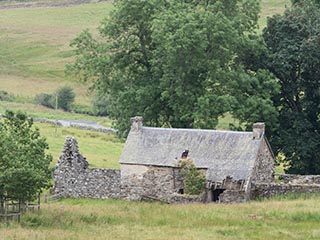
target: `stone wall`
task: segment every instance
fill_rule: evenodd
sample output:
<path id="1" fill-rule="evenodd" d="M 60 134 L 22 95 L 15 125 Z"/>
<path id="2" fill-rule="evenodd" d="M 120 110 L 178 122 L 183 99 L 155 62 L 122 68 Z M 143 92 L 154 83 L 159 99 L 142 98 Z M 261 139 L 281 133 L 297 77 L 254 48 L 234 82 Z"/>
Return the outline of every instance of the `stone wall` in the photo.
<path id="1" fill-rule="evenodd" d="M 279 176 L 279 180 L 284 183 L 291 184 L 320 184 L 320 175 L 304 175 L 286 174 L 281 174 L 277 176 Z"/>
<path id="2" fill-rule="evenodd" d="M 146 198 L 170 202 L 173 195 L 179 192 L 180 189 L 183 189 L 183 179 L 181 174 L 179 170 L 175 168 L 167 167 L 159 167 L 153 166 L 139 165 L 121 164 L 121 195 L 130 200 L 140 200 Z"/>
<path id="3" fill-rule="evenodd" d="M 84 157 L 79 153 L 77 141 L 73 138 L 67 138 L 61 155 L 56 166 L 56 169 L 54 173 L 54 186 L 53 193 L 63 197 L 77 197 L 100 198 L 117 198 L 120 194 L 120 171 L 113 169 L 92 169 L 88 168 L 88 163 Z"/>
<path id="4" fill-rule="evenodd" d="M 245 202 L 246 200 L 246 192 L 243 190 L 234 190 L 228 189 L 219 195 L 219 202 L 222 203 L 234 203 Z"/>
<path id="5" fill-rule="evenodd" d="M 291 193 L 309 193 L 320 192 L 320 184 L 316 185 L 302 184 L 254 184 L 252 187 L 251 199 L 264 198 L 269 198 L 278 195 L 285 195 Z"/>
<path id="6" fill-rule="evenodd" d="M 269 145 L 266 139 L 263 139 L 263 142 L 260 147 L 258 154 L 258 158 L 255 165 L 251 181 L 255 183 L 270 183 L 274 182 L 274 158 L 272 153 L 269 148 Z"/>

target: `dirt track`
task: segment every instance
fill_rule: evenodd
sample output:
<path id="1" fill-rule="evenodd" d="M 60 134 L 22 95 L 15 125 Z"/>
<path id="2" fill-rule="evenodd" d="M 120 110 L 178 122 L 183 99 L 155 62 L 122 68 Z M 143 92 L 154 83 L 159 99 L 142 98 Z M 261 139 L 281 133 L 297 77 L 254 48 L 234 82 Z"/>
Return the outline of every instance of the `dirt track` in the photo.
<path id="1" fill-rule="evenodd" d="M 113 2 L 109 0 L 99 0 L 95 1 L 89 0 L 72 0 L 66 1 L 68 0 L 64 1 L 60 1 L 54 2 L 56 1 L 44 2 L 40 1 L 34 2 L 8 3 L 4 3 L 3 5 L 0 5 L 0 10 L 12 9 L 23 8 L 41 8 L 60 7 L 66 7 L 83 4 L 93 2 Z"/>

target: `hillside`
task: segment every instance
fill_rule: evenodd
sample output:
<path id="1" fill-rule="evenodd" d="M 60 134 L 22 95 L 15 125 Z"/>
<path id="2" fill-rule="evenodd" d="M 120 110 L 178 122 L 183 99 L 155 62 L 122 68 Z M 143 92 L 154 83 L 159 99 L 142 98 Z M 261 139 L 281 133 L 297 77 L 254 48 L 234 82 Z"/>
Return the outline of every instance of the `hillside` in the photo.
<path id="1" fill-rule="evenodd" d="M 53 93 L 57 88 L 65 85 L 72 86 L 76 93 L 76 100 L 75 104 L 89 106 L 91 96 L 87 91 L 89 83 L 80 82 L 75 76 L 66 76 L 65 71 L 65 64 L 73 60 L 73 51 L 69 46 L 70 41 L 85 28 L 97 35 L 100 21 L 106 17 L 112 8 L 111 1 L 102 1 L 104 2 L 76 0 L 70 1 L 60 0 L 12 1 L 6 0 L 0 2 L 0 90 L 6 91 L 15 96 L 15 102 L 0 102 L 0 113 L 4 113 L 6 109 L 19 110 L 24 111 L 34 118 L 63 119 L 80 119 L 94 121 L 109 127 L 112 123 L 106 118 L 96 117 L 53 110 L 43 107 L 34 104 L 34 96 L 40 93 Z M 80 142 L 96 142 L 95 148 L 81 149 L 88 157 L 93 166 L 110 167 L 118 167 L 117 160 L 121 151 L 121 146 L 110 159 L 105 152 L 113 148 L 113 144 L 106 143 L 102 138 L 95 135 L 89 137 L 89 133 L 78 130 L 74 134 L 79 136 Z M 51 148 L 50 152 L 54 157 L 55 161 L 59 155 L 62 148 L 65 135 L 70 135 L 69 131 L 59 130 L 62 134 L 56 137 L 54 128 L 41 124 L 37 124 L 47 138 Z M 261 5 L 262 9 L 260 23 L 261 29 L 266 23 L 267 16 L 283 12 L 286 4 L 289 4 L 289 0 L 262 0 Z M 231 116 L 225 116 L 219 123 L 218 129 L 227 129 L 229 123 L 235 121 Z M 103 150 L 95 151 L 102 145 L 106 146 Z M 82 5 L 77 3 L 90 2 Z"/>
<path id="2" fill-rule="evenodd" d="M 40 0 L 36 1 L 26 1 L 20 2 L 6 1 L 2 1 L 0 8 L 0 81 L 1 85 L 0 90 L 4 90 L 17 96 L 20 102 L 32 102 L 35 95 L 44 92 L 51 93 L 59 87 L 67 84 L 73 87 L 77 93 L 76 104 L 86 105 L 90 105 L 90 97 L 87 93 L 88 84 L 80 83 L 76 77 L 72 76 L 66 76 L 64 72 L 65 64 L 72 61 L 73 52 L 69 45 L 70 41 L 84 29 L 90 29 L 93 33 L 97 33 L 97 28 L 101 20 L 107 16 L 112 7 L 110 2 L 87 3 L 80 5 L 66 5 L 66 3 L 75 2 L 89 2 L 87 1 Z M 266 21 L 266 17 L 276 13 L 280 13 L 284 10 L 284 6 L 289 3 L 289 0 L 262 0 L 262 9 L 260 25 L 264 26 Z M 30 6 L 31 2 L 33 7 L 21 7 L 24 6 Z M 5 6 L 11 6 L 8 8 L 2 8 Z"/>

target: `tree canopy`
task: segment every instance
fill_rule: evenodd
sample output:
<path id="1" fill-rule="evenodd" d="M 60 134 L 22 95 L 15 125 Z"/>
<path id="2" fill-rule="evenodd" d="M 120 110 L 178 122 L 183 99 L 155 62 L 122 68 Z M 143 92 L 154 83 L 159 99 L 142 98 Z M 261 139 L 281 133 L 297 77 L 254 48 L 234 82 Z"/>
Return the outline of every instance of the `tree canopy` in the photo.
<path id="1" fill-rule="evenodd" d="M 6 112 L 5 116 L 0 121 L 0 195 L 0 199 L 8 198 L 24 201 L 33 200 L 42 189 L 50 186 L 51 174 L 49 168 L 52 157 L 44 152 L 48 147 L 45 139 L 41 137 L 38 129 L 33 128 L 33 121 L 25 115 L 21 113 Z"/>
<path id="2" fill-rule="evenodd" d="M 304 1 L 296 1 L 292 8 L 286 10 L 282 16 L 278 15 L 274 16 L 268 20 L 268 24 L 263 34 L 268 50 L 268 56 L 265 62 L 266 67 L 278 78 L 281 86 L 281 90 L 280 94 L 275 96 L 275 104 L 279 110 L 279 120 L 280 126 L 274 136 L 273 147 L 277 152 L 282 152 L 284 157 L 284 161 L 288 164 L 290 173 L 311 174 L 320 174 L 320 11 L 318 1 L 306 0 Z"/>
<path id="3" fill-rule="evenodd" d="M 125 136 L 129 128 L 129 118 L 136 115 L 142 115 L 149 126 L 164 126 L 198 128 L 215 128 L 219 117 L 228 112 L 241 121 L 242 125 L 249 126 L 256 121 L 266 121 L 269 130 L 277 125 L 277 111 L 273 106 L 272 97 L 279 89 L 277 82 L 268 72 L 260 68 L 252 68 L 246 54 L 259 51 L 259 39 L 255 33 L 259 11 L 259 0 L 218 0 L 214 1 L 176 0 L 118 0 L 110 17 L 106 19 L 100 27 L 102 40 L 95 40 L 88 31 L 84 31 L 72 42 L 78 56 L 74 64 L 69 67 L 79 73 L 83 78 L 94 80 L 96 89 L 106 96 L 110 105 L 108 110 L 111 117 L 115 118 L 118 132 Z"/>

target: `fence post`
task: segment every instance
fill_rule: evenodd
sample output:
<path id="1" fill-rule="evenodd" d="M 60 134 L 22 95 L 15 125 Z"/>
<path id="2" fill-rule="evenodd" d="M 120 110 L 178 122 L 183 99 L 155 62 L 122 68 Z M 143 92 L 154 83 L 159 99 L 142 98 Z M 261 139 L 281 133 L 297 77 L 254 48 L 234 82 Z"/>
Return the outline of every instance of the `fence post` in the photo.
<path id="1" fill-rule="evenodd" d="M 41 195 L 39 191 L 38 196 L 38 214 L 40 211 L 40 197 Z"/>

